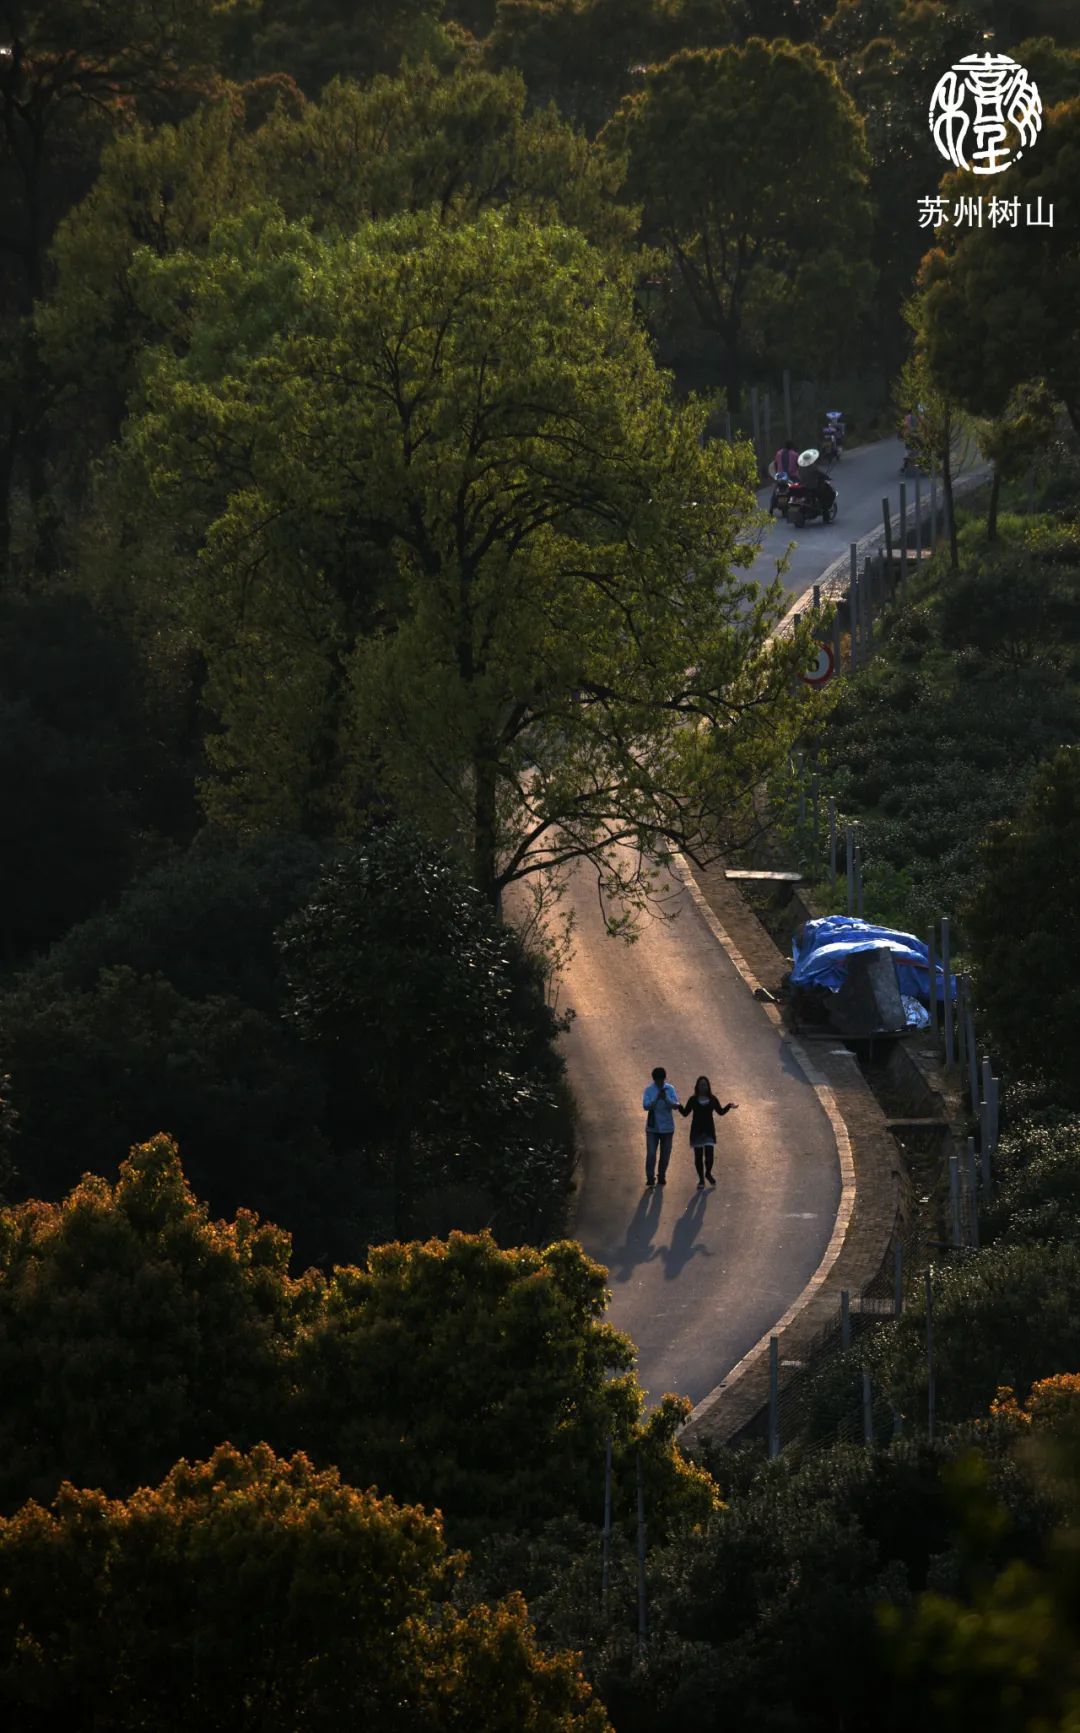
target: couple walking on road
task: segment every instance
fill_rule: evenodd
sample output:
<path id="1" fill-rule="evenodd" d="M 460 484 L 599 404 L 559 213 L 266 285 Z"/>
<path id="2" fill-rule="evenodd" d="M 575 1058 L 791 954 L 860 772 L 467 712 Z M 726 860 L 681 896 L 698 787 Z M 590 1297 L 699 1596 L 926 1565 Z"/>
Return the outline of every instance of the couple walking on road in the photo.
<path id="1" fill-rule="evenodd" d="M 716 1142 L 715 1115 L 723 1116 L 738 1105 L 732 1102 L 723 1107 L 714 1095 L 708 1077 L 700 1076 L 687 1103 L 682 1105 L 673 1086 L 667 1082 L 665 1068 L 657 1066 L 652 1072 L 652 1082 L 644 1089 L 642 1106 L 646 1113 L 646 1186 L 664 1185 L 672 1147 L 675 1110 L 683 1117 L 691 1117 L 690 1144 L 693 1149 L 700 1190 L 707 1184 L 715 1185 L 713 1166 Z"/>

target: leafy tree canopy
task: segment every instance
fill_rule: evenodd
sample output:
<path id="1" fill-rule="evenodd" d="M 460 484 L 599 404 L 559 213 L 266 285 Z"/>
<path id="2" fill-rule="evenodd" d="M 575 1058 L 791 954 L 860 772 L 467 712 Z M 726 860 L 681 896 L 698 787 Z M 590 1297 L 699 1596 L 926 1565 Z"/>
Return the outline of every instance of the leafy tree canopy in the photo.
<path id="1" fill-rule="evenodd" d="M 283 1461 L 262 1443 L 245 1455 L 225 1444 L 203 1463 L 178 1462 L 159 1486 L 140 1488 L 125 1503 L 65 1484 L 49 1509 L 31 1503 L 0 1525 L 0 1699 L 15 1724 L 30 1731 L 79 1723 L 89 1700 L 113 1728 L 281 1730 L 373 1725 L 390 1730 L 484 1728 L 547 1733 L 603 1733 L 609 1724 L 569 1654 L 540 1651 L 519 1595 L 495 1606 L 454 1603 L 453 1594 L 465 1560 L 446 1549 L 438 1518 L 345 1485 L 335 1469 L 317 1471 L 302 1454 Z"/>
<path id="2" fill-rule="evenodd" d="M 667 249 L 673 272 L 701 325 L 721 340 L 724 383 L 732 395 L 755 359 L 819 367 L 823 345 L 849 340 L 874 280 L 867 257 L 870 213 L 866 192 L 867 161 L 862 122 L 833 70 L 812 47 L 753 39 L 744 46 L 682 53 L 646 73 L 641 89 L 625 99 L 602 139 L 629 157 L 628 191 L 643 202 L 645 236 Z M 823 165 L 822 197 L 809 196 L 805 177 L 791 169 L 795 149 L 803 162 Z M 792 317 L 800 305 L 814 307 L 813 319 Z"/>
<path id="3" fill-rule="evenodd" d="M 206 1454 L 227 1437 L 251 1444 L 270 1433 L 288 1395 L 286 1360 L 301 1312 L 317 1304 L 318 1287 L 288 1279 L 288 1236 L 242 1212 L 233 1223 L 212 1222 L 190 1192 L 170 1140 L 160 1137 L 132 1154 L 115 1186 L 88 1176 L 62 1204 L 29 1203 L 0 1211 L 0 1351 L 6 1383 L 23 1395 L 3 1413 L 2 1501 L 7 1509 L 31 1496 L 51 1498 L 64 1477 L 117 1494 L 159 1478 L 180 1453 Z"/>
<path id="4" fill-rule="evenodd" d="M 335 76 L 367 80 L 379 74 L 396 71 L 404 57 L 436 56 L 445 64 L 453 63 L 454 47 L 440 25 L 446 0 L 365 0 L 359 5 L 352 0 L 261 0 L 239 52 L 242 71 L 260 73 L 288 73 L 308 94 L 315 94 Z"/>
<path id="5" fill-rule="evenodd" d="M 1004 1052 L 1017 1068 L 1043 1073 L 1052 1081 L 1063 1103 L 1080 1104 L 1071 1046 L 1080 1011 L 1080 949 L 1073 909 L 1073 872 L 1080 850 L 1080 747 L 1063 748 L 1037 772 L 1029 797 L 1013 819 L 991 831 L 984 848 L 984 875 L 967 918 L 977 962 L 979 996 Z"/>
<path id="6" fill-rule="evenodd" d="M 674 404 L 633 312 L 627 274 L 575 233 L 487 212 L 472 226 L 447 230 L 428 214 L 370 227 L 349 241 L 321 240 L 267 212 L 223 226 L 207 259 L 142 260 L 144 296 L 181 351 L 159 351 L 132 442 L 166 511 L 205 525 L 205 546 L 191 579 L 190 618 L 210 661 L 209 698 L 224 727 L 207 745 L 218 774 L 207 795 L 211 811 L 239 824 L 342 824 L 378 792 L 417 825 L 460 844 L 485 895 L 585 854 L 632 892 L 613 845 L 629 840 L 651 854 L 674 837 L 690 845 L 741 809 L 751 763 L 768 757 L 795 716 L 788 669 L 807 654 L 801 643 L 763 648 L 780 601 L 731 575 L 751 554 L 737 539 L 752 507 L 742 453 L 701 445 L 704 409 Z M 712 724 L 717 748 L 702 772 L 697 722 Z"/>
<path id="7" fill-rule="evenodd" d="M 528 1527 L 556 1516 L 592 1514 L 605 1439 L 613 1436 L 620 1473 L 632 1474 L 634 1446 L 645 1450 L 656 1533 L 715 1508 L 715 1485 L 677 1453 L 672 1438 L 689 1405 L 670 1397 L 645 1420 L 630 1341 L 605 1323 L 605 1274 L 573 1243 L 501 1251 L 488 1234 L 378 1248 L 363 1268 L 289 1278 L 289 1236 L 242 1211 L 232 1223 L 212 1222 L 185 1182 L 175 1144 L 161 1136 L 131 1153 L 115 1186 L 88 1176 L 62 1204 L 29 1203 L 0 1211 L 0 1373 L 13 1396 L 0 1413 L 0 1500 L 8 1510 L 30 1496 L 50 1500 L 64 1477 L 122 1496 L 159 1478 L 179 1455 L 205 1455 L 225 1438 L 245 1449 L 264 1439 L 283 1451 L 301 1448 L 356 1483 L 442 1508 L 452 1528 Z"/>
<path id="8" fill-rule="evenodd" d="M 957 230 L 945 247 L 934 248 L 924 259 L 926 353 L 929 365 L 940 386 L 977 414 L 1000 415 L 1017 385 L 1040 379 L 1066 408 L 1074 428 L 1080 433 L 1080 364 L 1075 345 L 1065 340 L 1080 293 L 1080 232 L 1071 195 L 1080 169 L 1080 98 L 1049 111 L 1038 148 L 1028 152 L 995 183 L 996 195 L 1021 200 L 1020 225 Z M 1055 226 L 1030 227 L 1023 215 L 1041 196 L 1044 220 L 1054 205 Z M 959 193 L 962 177 L 949 177 L 946 185 Z"/>

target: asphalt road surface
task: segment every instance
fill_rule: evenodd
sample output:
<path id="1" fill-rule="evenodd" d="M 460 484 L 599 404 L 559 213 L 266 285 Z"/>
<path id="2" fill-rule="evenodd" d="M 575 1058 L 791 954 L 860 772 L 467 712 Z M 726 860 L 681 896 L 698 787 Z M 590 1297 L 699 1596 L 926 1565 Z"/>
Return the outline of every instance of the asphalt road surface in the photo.
<path id="1" fill-rule="evenodd" d="M 898 510 L 900 470 L 904 449 L 901 441 L 892 439 L 852 450 L 832 467 L 831 479 L 838 493 L 838 514 L 834 522 L 826 526 L 816 519 L 799 529 L 779 518 L 762 535 L 761 552 L 753 570 L 763 583 L 775 577 L 776 564 L 793 544 L 789 569 L 783 576 L 784 587 L 796 595 L 811 586 L 829 565 L 848 552 L 850 545 L 882 523 L 881 499 L 889 497 L 893 514 Z M 772 490 L 770 486 L 759 492 L 759 501 L 766 507 Z M 908 479 L 908 495 L 912 510 L 914 502 L 913 478 Z"/>
<path id="2" fill-rule="evenodd" d="M 583 1167 L 574 1232 L 589 1254 L 608 1268 L 613 1295 L 608 1318 L 638 1345 L 640 1377 L 652 1404 L 667 1390 L 701 1401 L 789 1308 L 818 1267 L 829 1242 L 841 1191 L 838 1155 L 827 1118 L 791 1052 L 753 997 L 681 884 L 670 880 L 672 919 L 650 918 L 631 947 L 606 935 L 597 900 L 594 874 L 581 867 L 570 889 L 577 920 L 576 946 L 561 1000 L 577 1013 L 564 1047 L 582 1121 Z M 781 522 L 765 533 L 754 573 L 767 582 L 791 541 L 797 545 L 784 584 L 797 594 L 879 521 L 883 495 L 897 501 L 902 445 L 890 441 L 850 452 L 833 472 L 841 507 L 835 524 L 794 529 Z M 687 1121 L 678 1117 L 668 1184 L 645 1190 L 643 1090 L 659 1063 L 684 1101 L 699 1073 L 707 1073 L 721 1102 L 736 1101 L 740 1109 L 718 1121 L 717 1186 L 698 1192 Z"/>
<path id="3" fill-rule="evenodd" d="M 653 1403 L 667 1390 L 700 1401 L 785 1311 L 818 1267 L 828 1243 L 840 1195 L 839 1162 L 828 1120 L 798 1066 L 684 889 L 672 879 L 674 919 L 649 918 L 633 946 L 607 936 L 588 872 L 581 870 L 573 886 L 578 925 L 565 999 L 577 1012 L 565 1048 L 580 1114 L 585 1166 L 573 1232 L 589 1254 L 608 1267 L 613 1294 L 609 1320 L 630 1334 L 639 1351 L 639 1373 Z M 678 1116 L 667 1186 L 644 1189 L 645 1118 L 640 1099 L 656 1064 L 663 1064 L 682 1101 L 701 1072 L 708 1075 L 721 1102 L 736 1101 L 739 1109 L 718 1120 L 717 1185 L 699 1192 L 686 1121 Z"/>

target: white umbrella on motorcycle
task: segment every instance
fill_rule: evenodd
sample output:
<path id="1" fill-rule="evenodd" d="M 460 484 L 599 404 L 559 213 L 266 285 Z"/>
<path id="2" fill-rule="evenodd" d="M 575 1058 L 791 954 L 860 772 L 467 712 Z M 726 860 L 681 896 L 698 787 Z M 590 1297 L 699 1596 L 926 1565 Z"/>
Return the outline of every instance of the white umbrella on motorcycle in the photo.
<path id="1" fill-rule="evenodd" d="M 808 468 L 818 461 L 821 452 L 816 448 L 807 448 L 798 456 L 798 465 L 800 469 Z"/>

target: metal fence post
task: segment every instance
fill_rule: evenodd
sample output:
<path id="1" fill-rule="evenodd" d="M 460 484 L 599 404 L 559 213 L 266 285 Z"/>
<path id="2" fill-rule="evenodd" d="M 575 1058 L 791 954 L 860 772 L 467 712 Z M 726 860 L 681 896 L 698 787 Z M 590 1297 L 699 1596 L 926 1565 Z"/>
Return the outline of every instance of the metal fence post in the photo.
<path id="1" fill-rule="evenodd" d="M 929 1265 L 925 1272 L 927 1369 L 928 1375 L 928 1432 L 930 1440 L 934 1440 L 936 1399 L 935 1378 L 933 1315 L 933 1266 Z"/>
<path id="2" fill-rule="evenodd" d="M 837 875 L 837 825 L 836 802 L 834 797 L 829 797 L 828 804 L 829 838 L 829 857 L 831 890 L 835 894 Z"/>
<path id="3" fill-rule="evenodd" d="M 950 1154 L 948 1163 L 951 1235 L 952 1247 L 957 1248 L 963 1244 L 961 1219 L 959 1159 L 955 1151 Z"/>
<path id="4" fill-rule="evenodd" d="M 816 858 L 818 852 L 820 836 L 819 815 L 819 780 L 816 773 L 811 773 L 810 784 L 811 824 L 811 844 L 813 852 Z"/>
<path id="5" fill-rule="evenodd" d="M 609 1590 L 612 1522 L 612 1464 L 613 1446 L 611 1438 L 607 1439 L 605 1449 L 605 1478 L 602 1557 L 602 1608 L 606 1610 Z"/>
<path id="6" fill-rule="evenodd" d="M 645 1569 L 646 1549 L 646 1537 L 643 1458 L 640 1448 L 637 1453 L 637 1517 L 638 1539 L 638 1638 L 639 1650 L 644 1651 L 647 1641 L 647 1618 Z"/>
<path id="7" fill-rule="evenodd" d="M 936 556 L 937 546 L 937 496 L 936 467 L 931 465 L 930 478 L 930 548 L 932 557 Z"/>
<path id="8" fill-rule="evenodd" d="M 999 1120 L 999 1079 L 992 1075 L 990 1081 L 991 1146 L 993 1152 L 996 1152 L 998 1146 L 1000 1129 Z"/>
<path id="9" fill-rule="evenodd" d="M 969 1201 L 969 1242 L 976 1250 L 980 1245 L 978 1211 L 979 1207 L 975 1145 L 974 1137 L 970 1137 L 966 1140 L 965 1161 L 967 1189 Z"/>
<path id="10" fill-rule="evenodd" d="M 980 1110 L 978 1053 L 971 1000 L 971 985 L 969 976 L 965 976 L 965 1005 L 964 1012 L 966 1032 L 966 1045 L 970 1063 L 970 1093 L 972 1114 L 973 1118 L 978 1119 Z"/>
<path id="11" fill-rule="evenodd" d="M 882 501 L 884 538 L 887 557 L 891 572 L 891 566 L 893 554 L 893 550 L 890 503 L 886 496 Z"/>
<path id="12" fill-rule="evenodd" d="M 902 1315 L 903 1307 L 903 1247 L 901 1241 L 897 1240 L 894 1243 L 893 1257 L 894 1293 L 894 1317 L 898 1318 Z"/>
<path id="13" fill-rule="evenodd" d="M 812 608 L 815 615 L 820 611 L 821 601 L 821 587 L 819 583 L 814 583 L 812 590 Z"/>
<path id="14" fill-rule="evenodd" d="M 957 1059 L 960 1087 L 964 1088 L 968 1080 L 968 1066 L 966 1008 L 966 977 L 962 974 L 957 977 L 957 1015 L 956 1022 L 957 1044 Z"/>
<path id="15" fill-rule="evenodd" d="M 949 917 L 941 917 L 941 951 L 944 980 L 944 1007 L 943 1018 L 945 1042 L 945 1062 L 947 1067 L 951 1067 L 954 1061 L 953 996 L 951 966 Z"/>
<path id="16" fill-rule="evenodd" d="M 851 665 L 854 669 L 860 665 L 859 601 L 858 584 L 857 543 L 851 542 L 849 553 L 849 626 L 851 649 Z"/>
<path id="17" fill-rule="evenodd" d="M 899 487 L 900 547 L 900 582 L 902 591 L 906 591 L 907 571 L 907 488 L 905 482 L 901 482 Z"/>
<path id="18" fill-rule="evenodd" d="M 865 1366 L 862 1371 L 863 1419 L 864 1443 L 871 1447 L 874 1443 L 874 1435 L 871 1373 Z"/>
<path id="19" fill-rule="evenodd" d="M 832 645 L 834 661 L 834 673 L 837 678 L 841 675 L 841 635 L 839 610 L 834 611 L 832 626 Z"/>
<path id="20" fill-rule="evenodd" d="M 935 937 L 934 929 L 931 927 L 928 940 L 928 964 L 930 1025 L 936 1046 L 939 1029 L 937 986 L 937 971 Z"/>
<path id="21" fill-rule="evenodd" d="M 858 843 L 855 844 L 855 879 L 856 901 L 856 913 L 859 920 L 864 919 L 863 892 L 863 879 L 861 853 Z"/>
<path id="22" fill-rule="evenodd" d="M 921 560 L 923 547 L 922 505 L 921 494 L 921 478 L 917 473 L 914 481 L 915 499 L 915 521 L 916 535 L 917 569 L 921 569 Z"/>
<path id="23" fill-rule="evenodd" d="M 851 1336 L 850 1315 L 850 1291 L 844 1288 L 841 1292 L 841 1349 L 846 1350 L 850 1345 Z"/>
<path id="24" fill-rule="evenodd" d="M 862 582 L 862 617 L 864 640 L 864 661 L 869 659 L 873 652 L 874 611 L 871 559 L 868 554 L 864 559 Z"/>
<path id="25" fill-rule="evenodd" d="M 845 827 L 847 891 L 847 916 L 852 916 L 854 912 L 854 834 L 853 827 L 849 825 Z"/>
<path id="26" fill-rule="evenodd" d="M 778 1339 L 776 1335 L 771 1335 L 769 1343 L 769 1402 L 768 1425 L 768 1456 L 771 1461 L 779 1456 L 780 1444 L 778 1393 Z"/>

